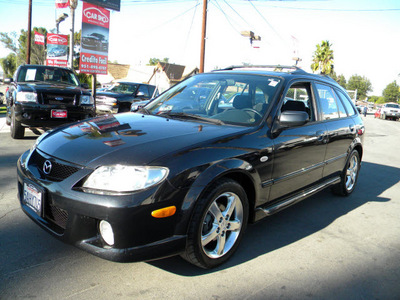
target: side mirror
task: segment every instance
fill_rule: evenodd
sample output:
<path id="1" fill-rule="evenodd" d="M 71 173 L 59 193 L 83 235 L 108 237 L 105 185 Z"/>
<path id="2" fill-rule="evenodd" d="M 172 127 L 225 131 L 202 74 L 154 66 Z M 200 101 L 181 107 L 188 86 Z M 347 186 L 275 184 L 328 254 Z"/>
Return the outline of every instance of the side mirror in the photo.
<path id="1" fill-rule="evenodd" d="M 279 118 L 279 122 L 281 126 L 286 127 L 292 127 L 299 126 L 303 125 L 309 121 L 309 116 L 306 112 L 302 111 L 285 111 L 283 112 L 282 112 Z"/>
<path id="2" fill-rule="evenodd" d="M 309 120 L 309 116 L 306 112 L 302 111 L 285 111 L 280 114 L 280 116 L 273 122 L 272 129 L 272 134 L 275 136 L 279 135 L 281 131 L 285 128 L 287 128 L 299 126 L 306 124 Z"/>
<path id="3" fill-rule="evenodd" d="M 143 97 L 146 95 L 142 92 L 140 91 L 135 95 L 138 97 Z"/>
<path id="4" fill-rule="evenodd" d="M 9 84 L 14 81 L 13 80 L 12 78 L 11 78 L 6 78 L 3 80 L 4 84 Z"/>
<path id="5" fill-rule="evenodd" d="M 81 87 L 85 89 L 89 89 L 89 85 L 87 83 L 83 83 L 82 82 Z"/>

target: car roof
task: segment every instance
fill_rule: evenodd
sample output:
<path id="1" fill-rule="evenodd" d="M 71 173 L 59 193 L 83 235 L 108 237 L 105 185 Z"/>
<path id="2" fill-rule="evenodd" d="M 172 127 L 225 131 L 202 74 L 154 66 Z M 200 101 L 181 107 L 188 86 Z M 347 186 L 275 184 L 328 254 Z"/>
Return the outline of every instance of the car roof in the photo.
<path id="1" fill-rule="evenodd" d="M 328 81 L 333 84 L 338 85 L 336 81 L 330 77 L 326 75 L 322 75 L 309 73 L 300 68 L 296 66 L 276 65 L 252 65 L 248 66 L 232 66 L 222 69 L 211 71 L 214 73 L 237 73 L 242 74 L 265 75 L 281 77 L 287 79 L 299 78 L 299 77 L 312 79 L 317 80 Z"/>
<path id="2" fill-rule="evenodd" d="M 140 83 L 131 81 L 122 80 L 118 80 L 113 82 L 114 83 L 119 83 L 131 85 L 143 85 L 154 86 L 149 84 L 144 83 Z"/>
<path id="3" fill-rule="evenodd" d="M 51 68 L 57 69 L 61 69 L 66 70 L 71 72 L 72 71 L 71 69 L 66 67 L 52 66 L 43 65 L 31 64 L 23 64 L 25 65 L 20 65 L 19 68 L 25 67 L 29 68 L 29 67 L 46 68 L 52 69 Z"/>

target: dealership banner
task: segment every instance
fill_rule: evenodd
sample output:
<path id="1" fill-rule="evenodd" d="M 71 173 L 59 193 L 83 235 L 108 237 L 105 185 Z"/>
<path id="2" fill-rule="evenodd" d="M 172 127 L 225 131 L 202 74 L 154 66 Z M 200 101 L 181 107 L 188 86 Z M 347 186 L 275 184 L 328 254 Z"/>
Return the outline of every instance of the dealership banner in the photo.
<path id="1" fill-rule="evenodd" d="M 118 11 L 120 11 L 120 4 L 121 0 L 86 0 L 86 2 L 99 6 L 110 9 Z"/>
<path id="2" fill-rule="evenodd" d="M 83 2 L 82 15 L 82 23 L 81 46 L 80 63 L 79 68 L 81 73 L 98 74 L 107 74 L 108 60 L 109 32 L 110 16 L 110 12 L 102 7 Z"/>
<path id="3" fill-rule="evenodd" d="M 70 6 L 70 4 L 69 0 L 56 0 L 55 3 L 57 9 L 60 8 L 66 8 Z"/>
<path id="4" fill-rule="evenodd" d="M 68 59 L 68 35 L 55 34 L 47 33 L 47 57 L 46 64 L 50 66 L 59 66 L 66 67 Z"/>
<path id="5" fill-rule="evenodd" d="M 37 44 L 44 45 L 45 43 L 45 37 L 44 35 L 39 33 L 36 31 L 34 32 L 34 36 L 35 44 Z"/>

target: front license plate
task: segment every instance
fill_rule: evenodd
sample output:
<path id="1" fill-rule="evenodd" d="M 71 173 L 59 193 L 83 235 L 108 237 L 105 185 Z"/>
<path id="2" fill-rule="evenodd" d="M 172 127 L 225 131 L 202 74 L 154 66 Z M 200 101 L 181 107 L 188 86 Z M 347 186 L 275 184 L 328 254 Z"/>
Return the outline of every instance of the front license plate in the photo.
<path id="1" fill-rule="evenodd" d="M 32 209 L 40 216 L 41 216 L 42 208 L 42 203 L 43 195 L 41 191 L 31 183 L 24 183 L 23 199 L 23 203 L 30 207 Z"/>
<path id="2" fill-rule="evenodd" d="M 51 117 L 54 118 L 67 118 L 67 111 L 65 110 L 51 110 Z"/>

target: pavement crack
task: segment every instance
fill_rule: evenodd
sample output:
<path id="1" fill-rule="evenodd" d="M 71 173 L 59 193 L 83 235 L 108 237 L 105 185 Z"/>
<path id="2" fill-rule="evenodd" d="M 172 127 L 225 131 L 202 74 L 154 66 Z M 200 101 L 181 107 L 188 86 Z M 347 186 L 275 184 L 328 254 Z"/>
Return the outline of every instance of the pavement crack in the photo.
<path id="1" fill-rule="evenodd" d="M 18 208 L 20 207 L 18 207 L 13 209 L 9 211 L 8 211 L 4 214 L 0 216 L 0 220 L 7 216 L 8 215 L 20 209 Z"/>

